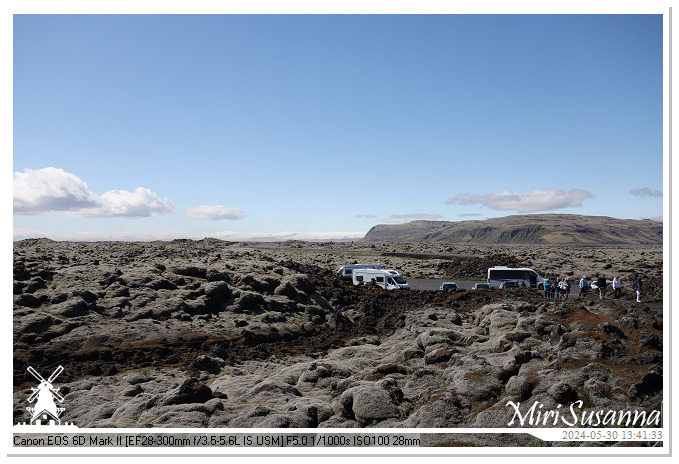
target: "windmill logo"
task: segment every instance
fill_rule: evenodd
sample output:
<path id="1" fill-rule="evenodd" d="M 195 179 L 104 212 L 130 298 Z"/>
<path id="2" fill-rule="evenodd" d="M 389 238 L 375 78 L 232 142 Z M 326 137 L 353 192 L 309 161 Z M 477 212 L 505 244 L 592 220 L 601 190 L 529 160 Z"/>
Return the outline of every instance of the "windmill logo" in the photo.
<path id="1" fill-rule="evenodd" d="M 55 400 L 60 403 L 64 401 L 63 397 L 59 392 L 59 388 L 54 388 L 53 383 L 56 378 L 60 375 L 64 368 L 60 365 L 51 375 L 48 379 L 45 379 L 30 365 L 27 370 L 41 383 L 36 387 L 31 387 L 32 393 L 27 401 L 32 404 L 35 400 L 35 406 L 26 408 L 31 414 L 30 425 L 62 425 L 60 417 L 66 408 L 57 406 Z M 64 425 L 74 425 L 72 423 Z M 20 426 L 26 424 L 16 424 Z"/>

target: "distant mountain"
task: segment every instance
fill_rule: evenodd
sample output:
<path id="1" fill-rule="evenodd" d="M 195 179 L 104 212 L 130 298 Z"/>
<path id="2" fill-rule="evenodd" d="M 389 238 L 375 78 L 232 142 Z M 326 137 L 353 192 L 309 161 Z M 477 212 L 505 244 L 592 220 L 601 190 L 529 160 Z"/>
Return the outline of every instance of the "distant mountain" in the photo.
<path id="1" fill-rule="evenodd" d="M 629 220 L 598 216 L 569 215 L 565 214 L 540 214 L 536 215 L 518 215 L 482 220 L 473 220 L 456 222 L 419 220 L 397 225 L 377 225 L 366 234 L 362 241 L 375 242 L 431 242 L 481 244 L 552 244 L 609 245 L 614 244 L 637 245 L 647 244 L 662 245 L 663 237 L 663 223 L 651 220 Z"/>

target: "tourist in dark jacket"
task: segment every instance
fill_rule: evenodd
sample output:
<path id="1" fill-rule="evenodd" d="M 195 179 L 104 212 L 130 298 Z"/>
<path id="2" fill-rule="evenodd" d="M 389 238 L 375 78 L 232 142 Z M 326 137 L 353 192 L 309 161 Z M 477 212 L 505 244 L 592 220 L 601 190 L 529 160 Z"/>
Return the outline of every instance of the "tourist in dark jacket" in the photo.
<path id="1" fill-rule="evenodd" d="M 633 289 L 636 293 L 637 297 L 637 302 L 641 302 L 642 288 L 642 283 L 641 276 L 637 275 L 633 284 Z"/>
<path id="2" fill-rule="evenodd" d="M 340 324 L 341 325 L 345 328 L 348 322 L 346 317 L 343 313 L 343 309 L 341 305 L 337 305 L 334 310 L 335 328 L 335 332 L 337 332 L 339 328 Z"/>
<path id="3" fill-rule="evenodd" d="M 606 284 L 606 279 L 602 274 L 596 282 L 600 295 L 600 299 L 603 300 L 605 296 L 607 282 Z"/>

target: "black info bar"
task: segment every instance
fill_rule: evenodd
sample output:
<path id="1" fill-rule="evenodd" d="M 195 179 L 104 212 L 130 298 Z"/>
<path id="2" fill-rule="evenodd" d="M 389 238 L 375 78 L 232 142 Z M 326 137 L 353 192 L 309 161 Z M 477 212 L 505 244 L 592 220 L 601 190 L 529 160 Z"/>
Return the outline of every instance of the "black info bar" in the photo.
<path id="1" fill-rule="evenodd" d="M 13 446 L 22 448 L 105 447 L 143 448 L 150 447 L 411 447 L 426 446 L 419 434 L 394 434 L 354 433 L 300 434 L 256 433 L 234 434 L 186 433 L 118 433 L 34 434 L 13 434 Z"/>

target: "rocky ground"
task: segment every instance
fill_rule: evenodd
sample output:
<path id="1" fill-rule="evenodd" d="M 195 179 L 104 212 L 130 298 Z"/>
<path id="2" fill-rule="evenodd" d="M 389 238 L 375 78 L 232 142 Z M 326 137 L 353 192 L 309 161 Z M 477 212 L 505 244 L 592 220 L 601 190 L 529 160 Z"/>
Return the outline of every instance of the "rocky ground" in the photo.
<path id="1" fill-rule="evenodd" d="M 410 244 L 320 243 L 233 243 L 214 240 L 143 243 L 69 243 L 39 239 L 14 243 L 14 423 L 31 419 L 25 409 L 36 380 L 26 370 L 31 365 L 47 378 L 59 364 L 65 368 L 55 382 L 64 396 L 64 419 L 84 427 L 506 427 L 514 414 L 506 402 L 540 403 L 546 411 L 580 400 L 585 411 L 614 410 L 659 411 L 663 396 L 662 249 L 614 248 L 492 247 Z M 539 292 L 524 289 L 458 292 L 418 291 L 387 292 L 375 287 L 356 287 L 333 276 L 336 269 L 351 262 L 378 262 L 401 271 L 406 278 L 469 279 L 484 280 L 489 265 L 531 266 L 544 276 L 620 275 L 626 285 L 621 300 L 545 300 Z M 466 445 L 527 446 L 531 436 L 466 436 L 441 438 L 442 444 Z M 641 304 L 636 303 L 629 286 L 636 272 L 644 276 L 647 291 Z M 332 307 L 342 305 L 350 322 L 336 330 Z"/>

